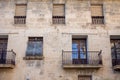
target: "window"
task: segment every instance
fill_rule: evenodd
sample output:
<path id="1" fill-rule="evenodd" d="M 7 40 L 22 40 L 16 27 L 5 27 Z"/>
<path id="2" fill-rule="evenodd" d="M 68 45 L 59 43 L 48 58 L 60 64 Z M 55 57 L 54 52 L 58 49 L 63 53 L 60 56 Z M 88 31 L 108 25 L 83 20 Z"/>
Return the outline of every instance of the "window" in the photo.
<path id="1" fill-rule="evenodd" d="M 14 23 L 17 24 L 25 24 L 26 22 L 26 12 L 27 4 L 16 4 L 15 14 L 14 19 Z"/>
<path id="2" fill-rule="evenodd" d="M 0 36 L 0 63 L 5 63 L 6 61 L 7 49 L 8 37 L 6 36 Z"/>
<path id="3" fill-rule="evenodd" d="M 29 37 L 27 49 L 26 54 L 26 56 L 43 56 L 43 38 L 41 37 Z"/>
<path id="4" fill-rule="evenodd" d="M 92 24 L 104 24 L 104 20 L 103 11 L 103 5 L 101 4 L 93 4 L 95 5 L 91 5 L 91 10 L 92 20 Z"/>
<path id="5" fill-rule="evenodd" d="M 111 39 L 111 48 L 112 60 L 113 66 L 118 65 L 120 65 L 120 39 Z"/>
<path id="6" fill-rule="evenodd" d="M 78 75 L 78 80 L 92 80 L 92 77 L 88 75 L 80 75 L 79 77 Z"/>
<path id="7" fill-rule="evenodd" d="M 73 39 L 72 42 L 72 54 L 73 64 L 86 64 L 87 62 L 87 52 L 86 43 L 86 39 Z"/>
<path id="8" fill-rule="evenodd" d="M 65 5 L 63 4 L 54 4 L 53 7 L 53 19 L 52 17 L 53 21 L 53 24 L 65 24 Z"/>

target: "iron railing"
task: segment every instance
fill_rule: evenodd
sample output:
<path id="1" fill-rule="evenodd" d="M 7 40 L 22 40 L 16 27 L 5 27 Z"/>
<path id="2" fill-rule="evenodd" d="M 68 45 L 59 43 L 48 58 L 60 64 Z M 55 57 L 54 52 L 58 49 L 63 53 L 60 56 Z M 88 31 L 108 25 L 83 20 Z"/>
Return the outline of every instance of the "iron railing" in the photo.
<path id="1" fill-rule="evenodd" d="M 12 50 L 8 51 L 2 50 L 0 50 L 0 64 L 10 64 L 15 65 L 15 59 L 16 53 Z"/>
<path id="2" fill-rule="evenodd" d="M 14 16 L 14 23 L 17 24 L 26 24 L 26 16 Z"/>
<path id="3" fill-rule="evenodd" d="M 102 64 L 102 54 L 101 56 L 102 51 L 87 51 L 85 54 L 87 55 L 83 58 L 82 56 L 82 58 L 78 57 L 79 58 L 73 58 L 73 54 L 76 53 L 78 53 L 78 52 L 79 51 L 62 51 L 62 61 L 63 65 L 69 65 L 76 64 L 74 65 L 78 64 L 76 65 L 80 64 L 84 64 L 93 65 L 98 65 Z M 79 53 L 83 53 L 84 52 L 80 52 Z"/>
<path id="4" fill-rule="evenodd" d="M 104 16 L 92 16 L 92 24 L 104 24 Z"/>
<path id="5" fill-rule="evenodd" d="M 53 16 L 53 24 L 65 24 L 65 16 Z"/>

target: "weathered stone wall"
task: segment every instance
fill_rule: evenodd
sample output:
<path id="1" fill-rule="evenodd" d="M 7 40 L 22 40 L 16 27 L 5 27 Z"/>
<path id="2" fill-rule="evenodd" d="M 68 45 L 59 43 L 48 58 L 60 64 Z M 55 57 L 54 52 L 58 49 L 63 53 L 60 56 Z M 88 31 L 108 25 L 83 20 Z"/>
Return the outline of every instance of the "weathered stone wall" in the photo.
<path id="1" fill-rule="evenodd" d="M 85 69 L 84 73 L 85 72 L 92 75 L 93 80 L 120 80 L 120 72 L 117 72 L 113 71 L 112 67 L 111 58 L 110 35 L 120 35 L 120 1 L 118 0 L 107 0 L 103 1 L 99 0 L 96 1 L 92 0 L 0 0 L 0 35 L 7 35 L 9 36 L 8 45 L 8 50 L 13 49 L 16 53 L 16 65 L 14 69 L 6 69 L 0 70 L 0 80 L 78 80 L 78 75 L 83 74 L 81 70 L 79 69 L 71 69 L 66 70 L 62 68 L 62 50 L 72 50 L 72 36 L 76 35 L 81 36 L 81 35 L 86 36 L 87 36 L 88 50 L 92 51 L 93 50 L 97 51 L 98 50 L 103 50 L 102 56 L 103 64 L 103 68 L 100 69 L 96 71 L 88 73 Z M 42 60 L 23 60 L 23 56 L 24 58 L 26 53 L 27 41 L 29 36 L 38 36 L 43 37 L 43 42 L 44 40 L 43 47 L 43 51 L 44 59 Z M 95 25 L 91 24 L 91 14 L 90 5 L 95 3 L 103 3 L 103 7 L 105 20 L 105 24 L 103 25 Z M 66 24 L 62 25 L 56 25 L 52 24 L 52 11 L 53 3 L 56 4 L 65 4 L 65 8 Z M 20 25 L 14 24 L 15 6 L 15 4 L 19 4 L 22 3 L 27 3 L 27 13 L 26 11 L 27 17 L 26 22 L 28 22 L 24 25 Z"/>

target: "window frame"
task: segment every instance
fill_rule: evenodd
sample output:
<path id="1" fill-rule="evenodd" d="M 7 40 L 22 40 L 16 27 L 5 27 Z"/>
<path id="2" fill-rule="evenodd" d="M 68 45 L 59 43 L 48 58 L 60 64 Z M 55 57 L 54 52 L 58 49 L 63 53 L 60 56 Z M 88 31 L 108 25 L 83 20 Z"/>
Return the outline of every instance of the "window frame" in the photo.
<path id="1" fill-rule="evenodd" d="M 65 11 L 66 4 L 63 3 L 63 4 L 56 3 L 52 5 L 52 24 L 54 24 L 55 26 L 55 24 L 59 25 L 63 25 L 66 24 L 66 14 L 65 16 L 66 12 L 66 9 Z M 53 13 L 54 9 L 54 5 L 63 5 L 64 7 L 64 17 L 63 15 L 64 19 L 64 23 L 54 23 L 54 19 L 53 21 L 54 16 Z"/>
<path id="2" fill-rule="evenodd" d="M 4 63 L 5 65 L 7 57 L 7 53 L 8 41 L 8 36 L 0 36 L 0 63 Z"/>
<path id="3" fill-rule="evenodd" d="M 88 50 L 87 50 L 87 46 L 88 44 L 87 44 L 87 37 L 84 38 L 74 38 L 74 37 L 72 38 L 72 59 L 74 64 L 75 63 L 75 64 L 82 64 L 84 62 L 84 63 L 88 63 L 88 52 L 87 52 Z M 79 45 L 77 46 L 78 51 L 77 52 L 78 52 L 78 54 L 77 53 L 78 57 L 77 58 L 73 58 L 73 53 L 74 51 L 73 51 L 73 43 L 76 42 Z M 85 54 L 84 54 L 84 58 L 82 57 L 82 54 L 80 50 L 80 43 L 83 43 L 85 48 L 83 51 Z M 83 41 L 83 42 L 80 42 Z M 86 50 L 84 51 L 84 50 Z M 83 42 L 84 42 L 84 43 Z M 78 43 L 79 43 L 79 44 Z M 76 52 L 76 51 L 75 52 Z"/>
<path id="4" fill-rule="evenodd" d="M 14 24 L 26 24 L 27 11 L 27 4 L 22 3 L 20 4 L 15 4 L 15 8 L 14 17 Z M 16 15 L 17 6 L 26 6 L 25 15 L 26 16 Z"/>
<path id="5" fill-rule="evenodd" d="M 28 39 L 26 51 L 25 57 L 22 58 L 25 60 L 40 60 L 44 59 L 43 54 L 43 43 L 44 45 L 43 41 L 43 37 L 28 37 Z M 29 39 L 32 38 L 34 39 L 33 41 L 34 42 L 38 40 L 35 40 L 36 39 L 34 38 L 38 38 L 40 39 L 37 41 L 41 42 L 42 42 L 42 53 L 41 53 L 38 55 L 37 56 L 34 52 L 35 55 L 34 56 L 32 52 L 32 55 L 30 54 L 31 55 L 27 54 L 28 49 L 28 45 L 29 41 L 32 41 L 32 40 Z"/>
<path id="6" fill-rule="evenodd" d="M 119 52 L 116 51 L 119 50 L 120 50 L 120 48 L 117 48 L 116 45 L 117 41 L 120 41 L 120 38 L 110 38 L 110 43 L 111 47 L 110 45 L 111 51 L 112 64 L 113 66 L 118 65 L 120 64 L 119 61 L 120 61 Z M 113 48 L 111 44 L 113 43 Z M 112 51 L 113 49 L 113 53 Z M 119 45 L 120 47 L 120 44 Z"/>
<path id="7" fill-rule="evenodd" d="M 99 4 L 95 3 L 97 4 L 92 4 L 90 5 L 91 17 L 92 24 L 97 25 L 104 25 L 105 23 L 104 10 L 104 5 L 101 3 L 102 4 L 98 3 Z M 102 8 L 102 16 L 92 16 L 92 12 L 91 7 L 94 6 L 101 6 Z M 101 23 L 97 22 L 99 23 L 94 23 L 93 20 L 94 18 L 101 19 L 102 21 Z"/>

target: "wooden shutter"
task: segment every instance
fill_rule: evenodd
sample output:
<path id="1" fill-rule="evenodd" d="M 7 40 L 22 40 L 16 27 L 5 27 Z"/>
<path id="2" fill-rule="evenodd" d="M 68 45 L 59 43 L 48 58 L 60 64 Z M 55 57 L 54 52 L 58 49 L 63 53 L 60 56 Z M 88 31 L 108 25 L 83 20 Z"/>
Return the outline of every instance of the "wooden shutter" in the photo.
<path id="1" fill-rule="evenodd" d="M 15 16 L 26 16 L 26 11 L 27 5 L 25 4 L 17 4 L 16 7 Z"/>
<path id="2" fill-rule="evenodd" d="M 53 16 L 64 16 L 65 12 L 64 13 L 65 8 L 64 10 L 64 4 L 54 4 L 53 7 Z"/>
<path id="3" fill-rule="evenodd" d="M 92 4 L 91 9 L 92 16 L 103 16 L 103 12 L 102 7 L 103 9 L 102 5 L 93 5 Z"/>

